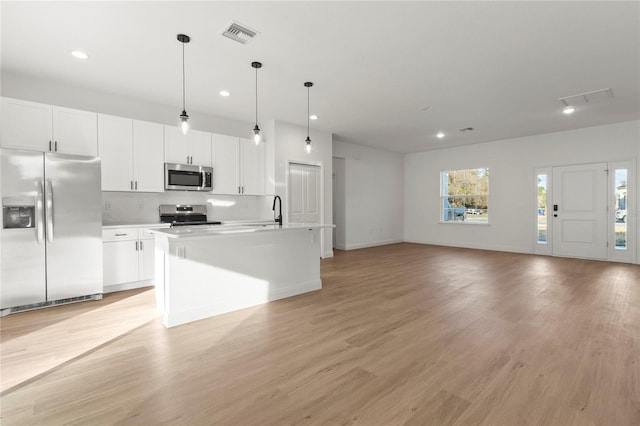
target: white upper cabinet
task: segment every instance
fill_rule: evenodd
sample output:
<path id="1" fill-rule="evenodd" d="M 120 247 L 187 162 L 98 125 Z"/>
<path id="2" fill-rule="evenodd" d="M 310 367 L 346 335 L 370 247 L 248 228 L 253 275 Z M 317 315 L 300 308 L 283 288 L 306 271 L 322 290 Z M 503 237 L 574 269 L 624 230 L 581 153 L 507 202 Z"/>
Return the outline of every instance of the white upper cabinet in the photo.
<path id="1" fill-rule="evenodd" d="M 165 162 L 169 163 L 186 164 L 191 164 L 199 166 L 212 166 L 212 161 L 211 155 L 212 151 L 211 133 L 195 130 L 190 130 L 185 136 L 179 127 L 171 126 L 164 126 L 165 134 Z"/>
<path id="2" fill-rule="evenodd" d="M 254 141 L 250 139 L 240 139 L 240 154 L 241 162 L 240 166 L 241 176 L 241 193 L 247 195 L 265 195 L 265 161 L 264 142 L 256 145 Z"/>
<path id="3" fill-rule="evenodd" d="M 53 106 L 53 135 L 55 152 L 77 155 L 84 155 L 97 156 L 97 114 L 90 112 Z"/>
<path id="4" fill-rule="evenodd" d="M 238 141 L 238 137 L 214 134 L 213 137 L 214 141 L 213 145 L 214 149 L 213 156 L 213 192 L 219 194 L 239 194 L 241 189 L 239 179 L 239 162 L 240 154 Z"/>
<path id="5" fill-rule="evenodd" d="M 161 124 L 151 123 L 100 114 L 98 118 L 99 144 L 99 152 L 102 162 L 102 191 L 127 191 L 164 192 L 164 171 L 163 128 Z"/>
<path id="6" fill-rule="evenodd" d="M 52 106 L 7 98 L 2 98 L 1 102 L 2 128 L 1 137 L 2 135 L 1 146 L 4 148 L 20 149 L 45 152 L 49 150 L 49 144 L 53 141 L 52 126 Z"/>
<path id="7" fill-rule="evenodd" d="M 99 114 L 98 117 L 98 139 L 99 155 L 101 159 L 102 187 L 102 191 L 126 191 L 133 190 L 133 120 L 125 118 Z"/>
<path id="8" fill-rule="evenodd" d="M 164 192 L 164 160 L 163 125 L 157 123 L 153 123 L 133 120 L 133 138 L 134 186 L 138 191 L 151 192 Z"/>
<path id="9" fill-rule="evenodd" d="M 1 146 L 5 148 L 21 149 L 44 152 L 56 152 L 77 155 L 97 156 L 97 114 L 90 112 L 2 97 L 2 135 Z"/>
<path id="10" fill-rule="evenodd" d="M 195 130 L 191 130 L 190 132 L 191 144 L 191 164 L 199 166 L 203 166 L 212 167 L 212 133 Z"/>
<path id="11" fill-rule="evenodd" d="M 213 193 L 224 194 L 265 195 L 265 163 L 264 144 L 255 145 L 253 140 L 214 134 L 213 166 L 214 170 Z"/>

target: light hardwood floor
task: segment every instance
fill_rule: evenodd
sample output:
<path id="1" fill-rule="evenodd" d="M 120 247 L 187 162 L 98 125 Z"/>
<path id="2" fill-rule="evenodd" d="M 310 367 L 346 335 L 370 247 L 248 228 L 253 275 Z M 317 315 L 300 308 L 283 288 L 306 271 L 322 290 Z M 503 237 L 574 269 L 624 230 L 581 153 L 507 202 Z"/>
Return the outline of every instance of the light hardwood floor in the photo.
<path id="1" fill-rule="evenodd" d="M 153 308 L 153 291 L 131 291 L 107 295 L 104 300 L 13 315 L 2 319 L 2 424 L 148 424 L 284 425 L 289 424 L 370 425 L 640 425 L 640 266 L 411 244 L 400 244 L 338 253 L 335 258 L 322 261 L 323 290 L 165 330 Z"/>

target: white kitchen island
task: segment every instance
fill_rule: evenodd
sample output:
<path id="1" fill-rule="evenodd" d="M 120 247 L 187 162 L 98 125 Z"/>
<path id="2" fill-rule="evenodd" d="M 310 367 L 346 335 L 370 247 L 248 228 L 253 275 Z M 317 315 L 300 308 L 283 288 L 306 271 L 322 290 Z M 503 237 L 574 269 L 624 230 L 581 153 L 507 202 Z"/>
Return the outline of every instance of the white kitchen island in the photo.
<path id="1" fill-rule="evenodd" d="M 247 224 L 242 225 L 183 227 L 154 230 L 156 247 L 155 278 L 157 307 L 162 314 L 164 326 L 170 327 L 283 298 L 321 289 L 320 268 L 320 248 L 321 230 L 335 225 L 301 224 L 278 225 L 274 224 Z"/>

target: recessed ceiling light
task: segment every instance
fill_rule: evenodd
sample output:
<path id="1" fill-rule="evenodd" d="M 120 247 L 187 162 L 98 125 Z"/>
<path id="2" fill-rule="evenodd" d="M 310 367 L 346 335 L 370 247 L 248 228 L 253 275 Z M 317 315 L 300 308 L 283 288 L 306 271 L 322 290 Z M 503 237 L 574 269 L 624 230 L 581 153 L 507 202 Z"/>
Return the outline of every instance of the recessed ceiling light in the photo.
<path id="1" fill-rule="evenodd" d="M 89 55 L 84 52 L 79 50 L 75 50 L 71 52 L 72 56 L 73 56 L 79 59 L 88 59 Z"/>
<path id="2" fill-rule="evenodd" d="M 227 97 L 231 96 L 230 95 L 230 92 L 226 90 L 223 90 L 219 92 L 220 96 Z"/>
<path id="3" fill-rule="evenodd" d="M 437 133 L 436 136 L 437 138 L 441 138 L 440 139 L 445 137 L 445 134 L 441 131 Z"/>
<path id="4" fill-rule="evenodd" d="M 308 117 L 312 120 L 317 120 L 318 118 L 318 116 L 314 114 L 312 115 L 311 115 Z"/>
<path id="5" fill-rule="evenodd" d="M 562 111 L 564 114 L 569 115 L 574 113 L 575 112 L 575 108 L 571 106 L 566 106 Z"/>

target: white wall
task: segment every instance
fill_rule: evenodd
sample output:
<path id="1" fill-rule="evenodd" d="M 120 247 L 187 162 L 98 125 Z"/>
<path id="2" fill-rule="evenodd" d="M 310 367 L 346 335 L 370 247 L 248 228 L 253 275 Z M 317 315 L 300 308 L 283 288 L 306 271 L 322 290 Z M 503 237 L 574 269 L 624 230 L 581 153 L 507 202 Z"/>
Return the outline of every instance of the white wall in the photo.
<path id="1" fill-rule="evenodd" d="M 310 134 L 313 149 L 309 155 L 305 150 L 305 141 L 307 134 L 307 128 L 305 127 L 278 121 L 265 123 L 265 130 L 266 144 L 273 143 L 275 148 L 274 158 L 275 176 L 275 194 L 280 195 L 283 202 L 283 219 L 287 222 L 288 200 L 287 192 L 288 166 L 289 162 L 296 162 L 321 165 L 323 169 L 323 175 L 321 189 L 323 193 L 323 209 L 321 223 L 331 223 L 332 217 L 332 141 L 333 137 L 331 133 L 311 129 Z M 332 229 L 323 229 L 323 257 L 333 257 Z"/>
<path id="2" fill-rule="evenodd" d="M 333 156 L 345 159 L 346 223 L 345 250 L 394 243 L 403 241 L 404 219 L 404 155 L 349 143 L 333 141 Z"/>
<path id="3" fill-rule="evenodd" d="M 534 245 L 534 215 L 526 214 L 535 208 L 534 167 L 540 167 L 624 160 L 637 160 L 640 154 L 640 121 L 628 122 L 561 132 L 412 154 L 405 155 L 405 222 L 404 235 L 405 241 L 443 245 L 532 253 Z M 440 171 L 480 167 L 488 167 L 490 171 L 490 226 L 459 223 L 439 223 Z M 636 208 L 629 220 L 633 221 L 634 229 L 638 230 L 638 195 L 636 191 L 634 204 Z"/>
<path id="4" fill-rule="evenodd" d="M 272 219 L 271 204 L 271 196 L 264 197 L 252 196 L 225 196 L 178 191 L 180 192 L 150 193 L 103 192 L 103 221 L 104 225 L 135 223 L 151 223 L 159 221 L 158 206 L 164 204 L 190 203 L 195 204 L 208 204 L 208 219 L 215 220 Z M 94 90 L 64 85 L 57 82 L 2 72 L 1 79 L 3 96 L 130 118 L 171 125 L 178 125 L 178 106 L 166 106 L 131 98 L 125 98 Z M 252 137 L 252 129 L 255 123 L 238 121 L 204 114 L 189 110 L 192 125 L 194 129 L 241 137 Z M 273 146 L 266 146 L 267 159 L 272 161 L 267 166 L 273 169 Z M 273 182 L 267 182 L 267 193 L 273 193 Z"/>

